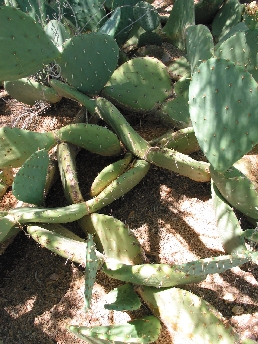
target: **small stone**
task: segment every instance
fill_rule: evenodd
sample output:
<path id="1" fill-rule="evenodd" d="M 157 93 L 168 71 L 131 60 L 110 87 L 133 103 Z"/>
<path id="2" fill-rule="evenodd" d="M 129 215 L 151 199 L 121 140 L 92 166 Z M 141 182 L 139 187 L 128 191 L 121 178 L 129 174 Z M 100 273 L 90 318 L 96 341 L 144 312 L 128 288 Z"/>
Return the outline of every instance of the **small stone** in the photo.
<path id="1" fill-rule="evenodd" d="M 57 281 L 60 277 L 61 276 L 56 273 L 54 273 L 50 275 L 49 278 L 50 280 Z"/>
<path id="2" fill-rule="evenodd" d="M 240 315 L 244 313 L 244 311 L 243 307 L 239 306 L 234 306 L 232 309 L 232 313 L 234 313 L 236 315 Z"/>

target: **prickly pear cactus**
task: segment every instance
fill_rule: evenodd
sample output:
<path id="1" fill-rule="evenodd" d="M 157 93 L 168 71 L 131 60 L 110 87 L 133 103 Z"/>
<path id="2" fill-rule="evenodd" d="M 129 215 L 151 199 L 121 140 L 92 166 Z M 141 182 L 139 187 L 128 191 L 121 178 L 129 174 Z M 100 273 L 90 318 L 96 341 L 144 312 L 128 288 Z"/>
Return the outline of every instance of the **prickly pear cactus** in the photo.
<path id="1" fill-rule="evenodd" d="M 240 66 L 250 73 L 257 82 L 258 78 L 258 71 L 257 67 L 258 63 L 258 28 L 253 30 L 243 30 L 236 32 L 232 35 L 226 40 L 221 43 L 219 42 L 215 47 L 215 56 L 224 59 L 229 60 Z"/>
<path id="2" fill-rule="evenodd" d="M 12 81 L 8 81 L 4 82 L 4 87 L 8 94 L 19 101 L 29 105 L 34 105 L 38 101 L 42 100 L 51 103 L 55 103 L 61 100 L 61 98 L 54 90 L 54 89 L 40 83 L 32 79 L 28 78 L 23 78 L 18 80 Z"/>
<path id="3" fill-rule="evenodd" d="M 207 62 L 203 62 L 197 69 L 192 76 L 189 91 L 189 105 L 190 115 L 197 139 L 204 153 L 213 167 L 220 172 L 224 172 L 245 154 L 257 143 L 258 139 L 256 130 L 258 122 L 256 114 L 257 108 L 258 91 L 256 82 L 249 73 L 233 63 L 222 59 L 211 58 Z"/>
<path id="4" fill-rule="evenodd" d="M 257 184 L 253 183 L 247 176 L 238 169 L 236 167 L 232 166 L 229 170 L 224 173 L 221 173 L 211 168 L 211 174 L 212 178 L 218 189 L 227 202 L 240 211 L 251 218 L 258 219 L 258 203 Z"/>
<path id="5" fill-rule="evenodd" d="M 141 303 L 140 299 L 137 294 L 134 290 L 134 288 L 132 284 L 127 283 L 111 290 L 106 296 L 106 302 L 107 302 L 104 306 L 105 309 L 120 311 L 127 311 L 125 310 L 131 311 L 139 309 L 141 305 Z"/>
<path id="6" fill-rule="evenodd" d="M 186 28 L 186 46 L 187 56 L 190 63 L 192 72 L 198 67 L 201 62 L 210 59 L 214 54 L 214 48 L 213 39 L 212 35 L 207 26 L 201 25 L 193 25 Z"/>
<path id="7" fill-rule="evenodd" d="M 154 316 L 146 316 L 146 317 L 139 319 L 131 321 L 123 325 L 99 326 L 92 327 L 92 328 L 84 326 L 68 326 L 69 330 L 79 338 L 92 343 L 96 342 L 101 343 L 101 340 L 104 340 L 104 343 L 140 343 L 144 344 L 151 343 L 157 340 L 160 334 L 161 326 L 159 319 Z"/>
<path id="8" fill-rule="evenodd" d="M 160 20 L 159 15 L 157 11 L 152 5 L 145 1 L 140 1 L 134 6 L 133 10 L 133 14 L 135 19 L 141 26 L 145 31 L 152 31 L 156 29 L 159 25 L 160 24 Z"/>
<path id="9" fill-rule="evenodd" d="M 36 24 L 32 17 L 13 7 L 5 6 L 0 7 L 0 20 L 1 24 L 0 31 L 1 44 L 6 48 L 0 50 L 0 80 L 5 81 L 11 81 L 26 77 L 37 72 L 41 69 L 43 65 L 52 62 L 60 56 L 59 51 L 46 34 L 40 25 Z"/>
<path id="10" fill-rule="evenodd" d="M 95 249 L 95 245 L 91 234 L 89 234 L 87 239 L 86 246 L 86 253 L 85 274 L 85 288 L 84 292 L 85 310 L 86 311 L 90 308 L 90 304 L 92 295 L 93 287 L 96 279 L 97 271 L 99 264 L 99 260 L 96 253 Z"/>
<path id="11" fill-rule="evenodd" d="M 222 317 L 218 313 L 211 305 L 196 295 L 188 291 L 177 288 L 163 288 L 161 291 L 151 287 L 141 287 L 138 290 L 144 301 L 155 315 L 160 318 L 167 328 L 173 339 L 173 344 L 182 344 L 180 343 L 191 344 L 199 343 L 206 344 L 234 344 L 239 342 L 239 337 L 229 325 L 225 326 L 222 321 Z"/>
<path id="12" fill-rule="evenodd" d="M 130 229 L 123 223 L 117 219 L 111 216 L 95 213 L 94 213 L 79 220 L 79 224 L 85 233 L 90 233 L 94 236 L 94 240 L 96 244 L 97 249 L 102 253 L 109 258 L 115 259 L 121 261 L 126 264 L 141 264 L 144 260 L 144 259 L 141 247 L 138 241 Z"/>
<path id="13" fill-rule="evenodd" d="M 212 198 L 215 216 L 217 222 L 217 226 L 222 244 L 226 253 L 230 254 L 234 252 L 242 251 L 246 248 L 244 239 L 242 235 L 243 231 L 234 212 L 232 208 L 226 201 L 220 193 L 213 181 L 211 184 Z"/>
<path id="14" fill-rule="evenodd" d="M 145 57 L 143 58 L 135 58 L 123 64 L 116 69 L 102 91 L 102 96 L 103 96 L 128 109 L 146 112 L 154 109 L 168 97 L 171 91 L 171 84 L 169 74 L 166 69 L 164 64 L 155 58 Z"/>
<path id="15" fill-rule="evenodd" d="M 90 33 L 72 37 L 64 43 L 61 57 L 58 62 L 61 68 L 61 74 L 68 84 L 72 85 L 80 91 L 87 94 L 95 94 L 99 93 L 106 83 L 109 80 L 117 65 L 118 59 L 118 47 L 116 41 L 109 35 L 101 33 Z"/>
<path id="16" fill-rule="evenodd" d="M 224 35 L 228 33 L 228 31 L 238 23 L 241 21 L 242 14 L 244 9 L 244 5 L 242 4 L 237 0 L 226 0 L 216 15 L 212 23 L 212 33 L 214 37 L 216 42 L 218 42 Z"/>
<path id="17" fill-rule="evenodd" d="M 30 156 L 30 158 L 26 160 L 15 176 L 12 188 L 13 195 L 19 200 L 28 203 L 38 205 L 42 205 L 44 198 L 44 192 L 49 162 L 49 158 L 47 150 L 39 150 Z"/>
<path id="18" fill-rule="evenodd" d="M 171 43 L 179 48 L 179 49 L 184 50 L 186 49 L 185 40 L 185 31 L 188 26 L 196 24 L 195 23 L 194 4 L 194 0 L 176 0 L 173 5 L 173 7 L 168 20 L 166 24 L 163 29 L 163 32 L 167 38 L 171 41 Z"/>

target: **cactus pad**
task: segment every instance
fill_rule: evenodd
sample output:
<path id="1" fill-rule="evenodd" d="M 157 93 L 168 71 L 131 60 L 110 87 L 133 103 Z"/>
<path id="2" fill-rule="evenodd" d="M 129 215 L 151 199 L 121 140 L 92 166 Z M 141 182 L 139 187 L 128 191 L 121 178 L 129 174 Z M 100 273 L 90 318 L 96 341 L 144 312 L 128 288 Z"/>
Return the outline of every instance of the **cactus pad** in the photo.
<path id="1" fill-rule="evenodd" d="M 90 215 L 83 218 L 79 221 L 80 226 L 82 227 L 85 233 L 90 233 L 94 236 L 94 240 L 96 243 L 97 248 L 101 253 L 103 252 L 108 258 L 112 258 L 121 261 L 126 264 L 141 264 L 143 261 L 143 256 L 141 247 L 138 241 L 134 235 L 126 225 L 117 219 L 111 216 L 95 213 Z"/>
<path id="2" fill-rule="evenodd" d="M 134 6 L 133 13 L 134 17 L 145 31 L 152 31 L 156 29 L 159 25 L 160 24 L 160 20 L 159 15 L 155 8 L 152 5 L 145 1 L 140 1 Z"/>
<path id="3" fill-rule="evenodd" d="M 234 344 L 239 342 L 239 337 L 230 325 L 223 325 L 222 318 L 218 313 L 215 308 L 201 298 L 188 291 L 177 288 L 168 288 L 160 291 L 155 288 L 147 287 L 142 287 L 138 289 L 141 296 L 148 306 L 157 317 L 159 317 L 166 326 L 172 338 L 174 344 L 179 344 L 183 343 L 188 344 L 196 343 L 209 344 Z"/>
<path id="4" fill-rule="evenodd" d="M 11 81 L 25 77 L 35 73 L 43 67 L 43 64 L 47 64 L 54 61 L 60 54 L 58 50 L 46 34 L 40 25 L 36 24 L 32 17 L 13 7 L 5 6 L 0 7 L 0 20 L 1 24 L 0 31 L 1 44 L 6 48 L 0 50 L 0 80 L 4 81 L 6 80 Z"/>
<path id="5" fill-rule="evenodd" d="M 192 123 L 201 148 L 208 159 L 215 169 L 221 172 L 225 172 L 229 168 L 246 153 L 251 150 L 258 140 L 256 127 L 257 128 L 258 120 L 256 115 L 258 94 L 257 84 L 250 74 L 231 62 L 221 59 L 210 58 L 207 62 L 203 62 L 193 74 L 189 90 L 189 106 Z"/>
<path id="6" fill-rule="evenodd" d="M 100 340 L 108 341 L 105 343 L 140 343 L 144 344 L 151 343 L 157 340 L 159 336 L 161 328 L 160 320 L 154 316 L 147 316 L 140 319 L 134 320 L 122 325 L 100 326 L 96 326 L 91 328 L 83 326 L 69 326 L 69 330 L 78 337 L 91 343 L 100 343 Z"/>
<path id="7" fill-rule="evenodd" d="M 109 302 L 104 305 L 105 310 L 106 309 L 120 311 L 127 311 L 125 310 L 131 311 L 139 309 L 141 305 L 141 302 L 138 296 L 134 290 L 134 288 L 132 284 L 125 284 L 115 288 L 108 293 L 106 297 L 106 302 Z"/>
<path id="8" fill-rule="evenodd" d="M 44 192 L 49 162 L 49 158 L 47 150 L 40 150 L 31 155 L 29 159 L 27 159 L 17 173 L 14 180 L 12 189 L 14 196 L 19 200 L 28 203 L 38 205 L 42 205 L 44 198 Z"/>
<path id="9" fill-rule="evenodd" d="M 118 60 L 118 47 L 115 40 L 109 35 L 101 33 L 90 33 L 72 37 L 64 43 L 62 54 L 58 62 L 61 68 L 61 75 L 69 84 L 75 87 L 80 91 L 87 94 L 97 94 L 104 86 L 116 68 Z"/>
<path id="10" fill-rule="evenodd" d="M 112 100 L 118 104 L 127 108 L 132 109 L 146 111 L 154 109 L 157 105 L 165 100 L 168 96 L 170 94 L 171 86 L 169 74 L 166 69 L 164 64 L 155 58 L 146 57 L 142 58 L 135 58 L 123 64 L 115 70 L 115 71 L 102 91 L 102 95 Z"/>

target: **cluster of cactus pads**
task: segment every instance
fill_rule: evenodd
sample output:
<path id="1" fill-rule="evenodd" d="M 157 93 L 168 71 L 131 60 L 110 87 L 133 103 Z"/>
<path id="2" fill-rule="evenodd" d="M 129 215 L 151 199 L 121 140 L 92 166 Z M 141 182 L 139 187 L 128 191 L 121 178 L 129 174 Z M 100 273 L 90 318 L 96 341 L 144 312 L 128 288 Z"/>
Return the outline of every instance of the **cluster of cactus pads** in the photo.
<path id="1" fill-rule="evenodd" d="M 90 343 L 150 343 L 158 340 L 162 321 L 173 336 L 173 343 L 240 343 L 240 338 L 229 326 L 225 326 L 213 308 L 199 297 L 177 286 L 200 282 L 210 274 L 219 273 L 250 261 L 258 263 L 258 253 L 247 249 L 246 240 L 258 242 L 256 229 L 242 230 L 235 214 L 235 208 L 248 217 L 253 224 L 258 220 L 258 189 L 245 158 L 246 154 L 256 154 L 258 118 L 258 70 L 258 5 L 241 5 L 238 0 L 222 1 L 201 0 L 195 5 L 193 0 L 175 0 L 169 18 L 161 18 L 151 1 L 125 0 L 121 1 L 73 0 L 56 2 L 39 0 L 2 0 L 0 8 L 0 38 L 4 49 L 0 49 L 0 78 L 7 92 L 18 100 L 31 105 L 38 101 L 56 103 L 63 97 L 71 99 L 85 107 L 91 116 L 87 124 L 80 118 L 74 123 L 51 132 L 39 133 L 17 128 L 0 127 L 0 197 L 11 185 L 14 196 L 25 205 L 0 214 L 0 244 L 4 247 L 25 227 L 29 235 L 44 247 L 85 267 L 85 311 L 90 308 L 92 290 L 99 268 L 109 276 L 126 283 L 110 292 L 105 308 L 122 311 L 137 310 L 143 300 L 154 314 L 120 325 L 92 327 L 70 326 L 70 332 Z M 102 208 L 125 194 L 138 184 L 147 174 L 151 164 L 164 168 L 199 182 L 211 182 L 211 193 L 219 232 L 226 254 L 222 256 L 202 259 L 178 265 L 147 264 L 143 250 L 132 232 L 118 219 L 99 213 Z M 117 161 L 103 169 L 92 184 L 90 192 L 92 199 L 85 201 L 80 190 L 76 169 L 76 156 L 80 148 L 105 156 L 117 156 Z M 130 124 L 125 115 L 129 112 L 136 116 L 140 113 L 169 127 L 167 133 L 150 141 L 145 140 Z M 151 56 L 135 57 L 124 49 L 132 45 L 135 53 L 139 47 L 155 46 L 162 50 L 162 42 L 168 42 L 181 50 L 183 56 L 165 65 L 160 59 Z M 54 181 L 57 170 L 60 175 L 68 205 L 60 208 L 44 208 L 44 198 Z M 81 238 L 63 226 L 64 223 L 77 221 L 87 239 Z M 201 149 L 207 160 L 199 162 L 188 155 Z M 49 151 L 56 146 L 57 160 L 50 158 Z M 14 179 L 12 168 L 20 168 Z M 59 70 L 58 76 L 53 73 L 53 66 Z M 104 121 L 108 128 L 100 124 L 100 120 Z M 250 339 L 241 343 L 252 343 Z"/>

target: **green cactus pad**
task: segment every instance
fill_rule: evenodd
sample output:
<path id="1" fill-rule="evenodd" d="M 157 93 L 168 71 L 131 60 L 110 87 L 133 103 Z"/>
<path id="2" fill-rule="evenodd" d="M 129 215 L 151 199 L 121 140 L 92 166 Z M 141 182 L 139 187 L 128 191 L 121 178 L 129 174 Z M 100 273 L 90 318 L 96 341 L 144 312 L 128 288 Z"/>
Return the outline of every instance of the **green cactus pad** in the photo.
<path id="1" fill-rule="evenodd" d="M 141 34 L 140 35 L 138 41 L 138 47 L 142 47 L 148 45 L 162 46 L 162 39 L 160 35 L 158 33 L 150 31 L 148 31 Z"/>
<path id="2" fill-rule="evenodd" d="M 212 23 L 212 33 L 214 37 L 216 42 L 218 42 L 223 36 L 229 32 L 231 28 L 241 21 L 242 14 L 244 9 L 244 5 L 242 4 L 237 0 L 226 0 L 223 5 L 217 13 Z"/>
<path id="3" fill-rule="evenodd" d="M 99 265 L 99 261 L 95 250 L 95 246 L 92 235 L 90 234 L 89 233 L 88 238 L 86 244 L 86 254 L 85 275 L 85 288 L 84 293 L 85 311 L 86 311 L 90 308 L 90 304 L 91 300 L 93 287 L 96 279 L 97 270 Z"/>
<path id="4" fill-rule="evenodd" d="M 25 162 L 19 170 L 15 176 L 12 188 L 13 195 L 19 200 L 28 203 L 38 205 L 42 205 L 44 198 L 44 192 L 49 162 L 49 158 L 47 150 L 41 150 L 32 154 Z"/>
<path id="5" fill-rule="evenodd" d="M 160 320 L 154 316 L 147 316 L 140 319 L 134 320 L 122 325 L 98 326 L 93 327 L 77 326 L 68 326 L 69 330 L 79 338 L 92 343 L 99 343 L 99 340 L 103 340 L 108 341 L 105 343 L 140 343 L 144 344 L 151 343 L 157 340 L 159 336 L 161 328 Z"/>
<path id="6" fill-rule="evenodd" d="M 48 249 L 56 254 L 60 255 L 60 256 L 85 266 L 86 258 L 86 243 L 79 237 L 75 239 L 74 233 L 71 234 L 73 239 L 69 237 L 69 230 L 62 226 L 58 225 L 58 232 L 55 231 L 55 224 L 47 225 L 44 224 L 40 225 L 27 225 L 27 231 L 30 236 L 43 247 Z M 62 235 L 63 230 L 64 228 L 64 232 Z"/>
<path id="7" fill-rule="evenodd" d="M 136 186 L 145 176 L 149 170 L 150 164 L 143 160 L 136 160 L 130 167 L 130 168 L 107 186 L 102 192 L 92 199 L 86 202 L 88 213 L 92 213 L 97 211 L 119 198 L 128 192 Z"/>
<path id="8" fill-rule="evenodd" d="M 140 264 L 144 261 L 141 247 L 138 241 L 134 235 L 126 225 L 122 222 L 115 218 L 111 216 L 95 213 L 94 213 L 79 220 L 79 224 L 85 233 L 90 233 L 94 236 L 94 240 L 99 251 L 104 253 L 108 258 L 112 258 L 120 261 L 126 264 Z"/>
<path id="9" fill-rule="evenodd" d="M 152 146 L 159 145 L 157 146 L 165 147 L 171 149 L 173 149 L 181 153 L 186 154 L 190 154 L 200 150 L 200 148 L 197 140 L 195 134 L 194 129 L 191 127 L 186 127 L 188 128 L 181 129 L 175 132 L 173 130 L 169 131 L 160 137 L 157 138 L 149 142 Z"/>
<path id="10" fill-rule="evenodd" d="M 106 83 L 109 80 L 117 65 L 118 59 L 118 47 L 115 40 L 109 35 L 101 33 L 90 33 L 72 37 L 64 43 L 61 57 L 58 62 L 61 68 L 61 75 L 68 83 L 76 88 L 80 91 L 86 94 L 95 94 L 99 93 Z"/>
<path id="11" fill-rule="evenodd" d="M 18 80 L 12 81 L 8 81 L 4 82 L 4 87 L 10 96 L 14 98 L 19 101 L 29 105 L 34 105 L 38 101 L 42 100 L 51 103 L 55 103 L 61 100 L 61 98 L 54 90 L 54 89 L 28 78 L 23 78 Z"/>
<path id="12" fill-rule="evenodd" d="M 167 288 L 159 291 L 155 288 L 147 287 L 142 287 L 138 289 L 141 296 L 151 310 L 166 326 L 173 340 L 173 344 L 189 344 L 193 343 L 210 344 L 232 344 L 239 343 L 239 336 L 236 334 L 231 326 L 223 324 L 222 318 L 214 307 L 196 295 L 188 291 L 177 288 Z"/>
<path id="13" fill-rule="evenodd" d="M 111 16 L 98 31 L 99 32 L 110 35 L 110 36 L 114 37 L 116 31 L 120 22 L 121 16 L 121 7 L 120 9 L 119 7 L 115 9 Z"/>
<path id="14" fill-rule="evenodd" d="M 209 164 L 205 162 L 201 161 L 197 161 L 185 154 L 180 153 L 172 149 L 156 147 L 151 147 L 149 151 L 147 152 L 145 157 L 147 161 L 155 165 L 160 167 L 165 168 L 176 173 L 187 177 L 195 181 L 202 182 L 206 182 L 210 181 Z"/>
<path id="15" fill-rule="evenodd" d="M 152 31 L 156 29 L 159 25 L 160 24 L 160 20 L 159 15 L 157 11 L 152 5 L 145 1 L 140 1 L 134 6 L 133 10 L 133 14 L 135 19 L 141 26 L 145 31 Z"/>
<path id="16" fill-rule="evenodd" d="M 210 23 L 219 9 L 224 0 L 201 0 L 197 2 L 196 1 L 194 6 L 195 12 L 195 18 L 196 24 L 206 24 Z"/>
<path id="17" fill-rule="evenodd" d="M 158 288 L 165 287 L 169 287 L 191 283 L 197 283 L 205 279 L 210 274 L 221 273 L 236 266 L 238 266 L 250 261 L 257 260 L 257 253 L 253 254 L 247 251 L 244 251 L 240 254 L 235 254 L 202 259 L 179 265 L 157 264 L 128 265 L 117 261 L 118 260 L 107 260 L 103 266 L 103 270 L 108 276 L 122 281 L 140 285 L 151 286 Z"/>
<path id="18" fill-rule="evenodd" d="M 198 67 L 201 62 L 210 59 L 214 54 L 214 48 L 213 39 L 212 35 L 207 26 L 201 25 L 194 25 L 187 27 L 186 32 L 186 43 L 187 57 L 190 63 L 192 72 Z"/>
<path id="19" fill-rule="evenodd" d="M 58 138 L 62 141 L 68 142 L 88 150 L 93 153 L 99 154 L 103 156 L 111 156 L 120 154 L 122 151 L 119 141 L 117 137 L 113 132 L 108 129 L 95 124 L 77 123 L 79 124 L 74 124 L 68 125 L 56 131 Z"/>
<path id="20" fill-rule="evenodd" d="M 59 21 L 61 20 L 52 19 L 54 20 L 51 20 L 45 25 L 44 30 L 48 36 L 57 47 L 61 52 L 62 50 L 62 46 L 65 41 L 66 40 L 70 38 L 70 35 L 63 24 Z"/>
<path id="21" fill-rule="evenodd" d="M 137 156 L 143 159 L 150 146 L 147 141 L 142 138 L 129 124 L 121 113 L 114 105 L 104 98 L 98 98 L 96 101 L 96 107 L 98 111 L 100 117 L 109 125 L 110 125 L 127 149 Z"/>
<path id="22" fill-rule="evenodd" d="M 13 182 L 14 177 L 13 176 L 13 172 L 11 168 L 2 168 L 4 169 L 0 169 L 0 199 L 6 192 L 9 186 L 11 186 Z"/>
<path id="23" fill-rule="evenodd" d="M 188 75 L 186 74 L 177 81 L 174 85 L 174 90 L 177 96 L 181 95 L 185 97 L 188 101 L 189 84 L 190 85 L 191 78 L 190 74 Z"/>
<path id="24" fill-rule="evenodd" d="M 0 31 L 1 44 L 6 48 L 0 50 L 0 80 L 4 81 L 6 80 L 11 81 L 26 77 L 37 72 L 43 67 L 43 64 L 47 64 L 54 61 L 60 54 L 58 50 L 48 37 L 40 25 L 36 24 L 32 17 L 13 7 L 5 6 L 0 7 L 0 20 L 1 24 Z"/>
<path id="25" fill-rule="evenodd" d="M 104 168 L 97 176 L 94 180 L 91 186 L 90 195 L 93 197 L 97 196 L 100 192 L 104 190 L 107 186 L 126 170 L 132 160 L 132 155 L 131 153 L 127 153 L 124 158 L 113 163 Z"/>
<path id="26" fill-rule="evenodd" d="M 95 109 L 95 99 L 91 99 L 91 98 L 78 91 L 73 87 L 62 82 L 61 81 L 52 79 L 49 83 L 52 88 L 59 94 L 59 96 L 78 101 L 81 104 L 91 113 L 94 113 Z"/>
<path id="27" fill-rule="evenodd" d="M 258 120 L 256 117 L 258 93 L 257 85 L 255 81 L 248 72 L 230 62 L 223 59 L 218 59 L 212 58 L 207 61 L 202 63 L 193 74 L 189 90 L 189 103 L 190 115 L 197 139 L 204 153 L 213 167 L 220 172 L 224 172 L 245 154 L 258 142 L 257 129 Z"/>
<path id="28" fill-rule="evenodd" d="M 210 169 L 212 178 L 218 189 L 227 202 L 240 211 L 251 218 L 258 219 L 258 199 L 257 186 L 252 181 L 236 168 L 237 167 L 232 166 L 228 171 L 224 173 L 220 173 L 212 168 Z"/>
<path id="29" fill-rule="evenodd" d="M 252 2 L 253 3 L 247 4 L 246 3 L 244 11 L 243 18 L 244 23 L 248 26 L 249 29 L 253 30 L 257 28 L 258 28 L 258 5 L 256 1 L 256 3 Z"/>
<path id="30" fill-rule="evenodd" d="M 211 190 L 213 205 L 215 216 L 217 223 L 218 230 L 222 244 L 226 253 L 231 254 L 239 251 L 242 252 L 245 248 L 246 250 L 244 238 L 242 237 L 243 231 L 234 212 L 232 208 L 226 201 L 222 196 L 213 181 L 211 184 Z"/>
<path id="31" fill-rule="evenodd" d="M 21 229 L 17 229 L 18 225 L 16 221 L 7 215 L 0 217 L 0 243 L 1 243 L 7 240 L 11 237 L 17 234 Z"/>
<path id="32" fill-rule="evenodd" d="M 183 95 L 179 94 L 176 98 L 163 103 L 158 113 L 161 122 L 165 125 L 169 126 L 173 126 L 177 128 L 188 128 L 191 123 L 190 117 L 189 110 L 188 100 L 184 94 Z"/>
<path id="33" fill-rule="evenodd" d="M 142 58 L 138 57 L 126 62 L 116 69 L 102 91 L 102 95 L 118 104 L 127 108 L 139 111 L 149 111 L 154 109 L 157 105 L 165 100 L 171 92 L 171 84 L 169 74 L 166 69 L 164 64 L 155 58 L 147 57 Z"/>
<path id="34" fill-rule="evenodd" d="M 69 0 L 68 7 L 65 0 L 61 0 L 66 6 L 64 10 L 64 14 L 67 19 L 69 19 L 76 28 L 77 34 L 81 32 L 89 31 L 96 31 L 99 27 L 105 20 L 104 18 L 106 14 L 102 1 L 98 0 L 86 0 L 82 1 L 78 0 Z"/>
<path id="35" fill-rule="evenodd" d="M 222 43 L 215 46 L 215 54 L 218 58 L 223 59 L 229 60 L 240 66 L 250 73 L 257 82 L 258 78 L 258 67 L 257 69 L 258 61 L 258 28 L 253 30 L 238 31 Z M 246 86 L 242 85 L 243 89 Z"/>
<path id="36" fill-rule="evenodd" d="M 39 133 L 17 128 L 3 127 L 0 130 L 0 167 L 19 167 L 35 152 L 39 149 L 44 149 L 48 150 L 54 147 L 56 143 L 53 133 Z"/>
<path id="37" fill-rule="evenodd" d="M 177 80 L 182 77 L 188 75 L 190 79 L 191 67 L 189 61 L 184 56 L 180 56 L 182 57 L 177 58 L 171 63 L 166 67 L 174 80 Z"/>
<path id="38" fill-rule="evenodd" d="M 140 299 L 137 294 L 134 290 L 134 288 L 132 284 L 124 284 L 110 291 L 106 296 L 106 302 L 109 302 L 104 305 L 105 310 L 106 309 L 120 311 L 127 311 L 125 310 L 131 311 L 139 309 L 141 307 L 141 303 Z"/>
<path id="39" fill-rule="evenodd" d="M 184 50 L 186 49 L 185 42 L 185 31 L 188 26 L 196 24 L 195 23 L 194 4 L 194 0 L 175 0 L 173 7 L 168 20 L 166 24 L 163 29 L 164 34 L 168 37 L 172 44 L 178 47 L 179 49 Z"/>
<path id="40" fill-rule="evenodd" d="M 84 201 L 83 197 L 81 193 L 77 176 L 76 161 L 76 156 L 78 152 L 78 148 L 70 144 L 64 143 L 60 143 L 57 147 L 57 158 L 60 175 L 62 183 L 65 196 L 69 204 L 73 204 L 80 203 Z"/>

